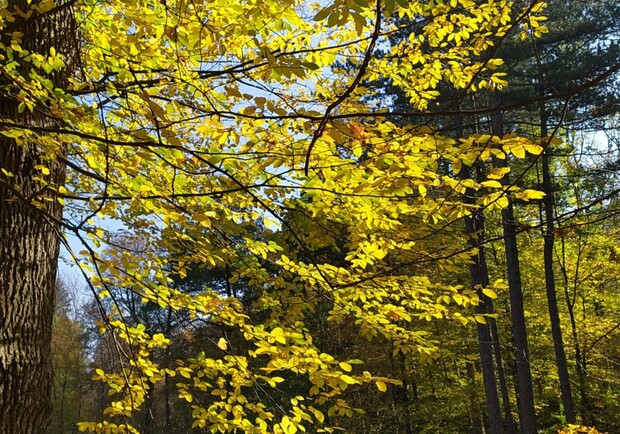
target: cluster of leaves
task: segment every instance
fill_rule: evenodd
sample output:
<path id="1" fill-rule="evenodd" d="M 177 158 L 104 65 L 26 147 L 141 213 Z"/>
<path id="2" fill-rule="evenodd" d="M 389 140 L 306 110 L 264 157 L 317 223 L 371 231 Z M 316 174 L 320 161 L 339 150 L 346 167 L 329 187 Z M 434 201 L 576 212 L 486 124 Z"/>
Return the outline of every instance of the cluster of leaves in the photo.
<path id="1" fill-rule="evenodd" d="M 63 53 L 52 46 L 47 56 L 23 49 L 20 34 L 13 34 L 2 55 L 3 76 L 11 79 L 5 90 L 21 102 L 18 111 L 43 112 L 58 122 L 52 127 L 25 125 L 14 119 L 1 119 L 2 134 L 24 147 L 36 145 L 47 160 L 39 166 L 41 194 L 27 199 L 36 206 L 49 199 L 68 205 L 64 224 L 84 246 L 74 256 L 108 310 L 99 330 L 114 346 L 119 361 L 115 371 L 96 370 L 95 379 L 106 384 L 114 398 L 104 413 L 109 420 L 79 424 L 84 432 L 137 432 L 130 420 L 155 386 L 169 376 L 177 379 L 178 396 L 191 404 L 195 427 L 219 431 L 294 433 L 312 423 L 322 425 L 316 432 L 333 432 L 323 414 L 352 416 L 354 410 L 341 397 L 349 386 L 374 383 L 380 392 L 398 381 L 357 368 L 357 360 L 338 360 L 316 344 L 309 321 L 327 303 L 329 322 L 352 321 L 361 335 L 392 341 L 395 356 L 417 354 L 422 361 L 438 353 L 439 347 L 416 324 L 440 318 L 464 324 L 486 321 L 466 310 L 480 302 L 477 292 L 455 279 L 432 279 L 415 269 L 430 261 L 447 271 L 469 263 L 472 253 L 463 234 L 439 240 L 436 234 L 478 209 L 497 210 L 507 205 L 507 193 L 526 200 L 541 198 L 538 192 L 499 183 L 508 169 L 491 170 L 483 180 L 464 179 L 461 168 L 482 162 L 541 153 L 542 148 L 524 137 L 477 135 L 460 139 L 444 137 L 429 127 L 401 127 L 368 108 L 359 80 L 387 77 L 404 91 L 415 110 L 424 111 L 438 98 L 441 84 L 463 92 L 500 88 L 507 83 L 492 50 L 513 30 L 543 32 L 536 2 L 515 14 L 509 1 L 336 2 L 325 7 L 298 1 L 167 1 L 137 0 L 117 2 L 86 0 L 73 5 L 80 28 L 80 70 L 73 72 L 67 89 L 55 88 L 49 76 L 64 69 Z M 115 287 L 130 291 L 139 302 L 236 332 L 236 341 L 223 336 L 204 343 L 205 350 L 172 366 L 162 366 L 153 355 L 170 345 L 171 338 L 133 321 L 115 295 Z M 207 287 L 191 293 L 177 287 L 174 282 L 196 268 L 228 271 L 228 283 L 244 282 L 238 298 Z M 387 56 L 374 57 L 374 48 L 396 29 L 383 19 L 392 13 L 425 23 Z M 265 397 L 293 378 L 306 384 L 305 390 L 284 404 L 271 404 Z M 67 186 L 51 183 L 49 163 L 61 161 L 70 169 Z M 127 227 L 136 243 L 119 247 L 105 224 Z M 52 1 L 34 2 L 24 14 L 44 14 L 54 9 Z M 348 74 L 333 66 L 346 61 L 355 67 Z M 4 172 L 1 181 L 10 187 L 13 173 Z M 17 12 L 4 8 L 3 25 Z M 318 254 L 322 248 L 336 252 L 329 258 Z M 473 204 L 465 195 L 478 191 Z M 500 284 L 484 290 L 492 296 Z"/>
<path id="2" fill-rule="evenodd" d="M 589 427 L 577 425 L 568 425 L 568 426 L 557 432 L 560 434 L 600 434 L 600 431 L 599 431 L 592 427 Z"/>

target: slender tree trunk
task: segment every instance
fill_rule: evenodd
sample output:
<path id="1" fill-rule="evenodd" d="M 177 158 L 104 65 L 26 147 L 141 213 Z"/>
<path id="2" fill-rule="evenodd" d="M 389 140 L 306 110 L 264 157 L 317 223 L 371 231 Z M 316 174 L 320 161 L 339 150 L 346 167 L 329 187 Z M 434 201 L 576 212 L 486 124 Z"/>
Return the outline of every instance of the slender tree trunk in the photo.
<path id="1" fill-rule="evenodd" d="M 526 434 L 537 433 L 536 418 L 529 356 L 529 352 L 525 319 L 518 249 L 516 234 L 516 227 L 512 200 L 508 197 L 508 207 L 501 211 L 506 261 L 506 265 L 510 296 L 513 343 L 516 365 L 518 393 L 520 428 L 520 432 Z M 501 111 L 491 115 L 491 128 L 493 135 L 503 137 L 503 123 Z M 494 93 L 491 96 L 491 107 L 498 107 L 501 103 L 499 96 Z M 494 158 L 495 167 L 507 167 L 506 159 Z M 502 180 L 503 186 L 511 183 L 507 174 Z"/>
<path id="2" fill-rule="evenodd" d="M 493 357 L 494 337 L 491 332 L 490 326 L 488 322 L 484 324 L 477 322 L 476 327 L 485 395 L 491 434 L 503 434 L 504 430 L 497 386 L 497 382 Z M 470 266 L 471 287 L 476 288 L 480 302 L 474 310 L 477 315 L 492 313 L 492 302 L 481 290 L 489 283 L 484 244 L 484 213 L 480 210 L 476 210 L 469 216 L 465 218 L 465 230 L 471 249 L 477 249 L 477 253 Z M 464 166 L 459 175 L 462 180 L 471 176 L 471 170 Z M 463 135 L 461 118 L 456 118 L 456 132 L 459 137 Z M 465 201 L 469 203 L 475 203 L 472 190 L 467 189 Z"/>
<path id="3" fill-rule="evenodd" d="M 493 357 L 493 340 L 488 324 L 476 323 L 478 339 L 478 343 L 481 361 L 481 366 L 491 434 L 497 434 L 504 433 L 498 392 Z M 479 249 L 473 264 L 470 265 L 471 283 L 473 287 L 483 288 L 484 272 L 486 268 L 484 258 L 484 249 Z M 470 242 L 473 246 L 479 245 L 481 215 L 475 212 L 472 216 L 465 219 L 466 232 L 471 235 Z M 487 303 L 487 297 L 483 294 L 481 288 L 476 291 L 481 301 L 475 309 L 475 314 L 482 315 L 489 313 L 489 307 Z M 474 238 L 475 233 L 478 233 L 478 237 Z"/>
<path id="4" fill-rule="evenodd" d="M 78 385 L 78 405 L 76 415 L 76 420 L 81 421 L 82 419 L 82 415 L 83 399 L 81 399 L 86 393 L 84 389 L 83 378 L 85 371 L 83 365 L 80 365 Z M 77 433 L 77 424 L 72 427 L 71 433 Z"/>
<path id="5" fill-rule="evenodd" d="M 509 434 L 517 434 L 517 427 L 513 418 L 505 370 L 502 356 L 498 331 L 495 319 L 489 317 L 489 324 L 493 342 L 494 354 L 496 362 L 501 396 L 502 400 L 502 405 L 504 413 L 506 432 Z M 492 301 L 490 301 L 490 307 L 491 311 L 494 311 Z"/>
<path id="6" fill-rule="evenodd" d="M 63 185 L 65 177 L 65 165 L 46 153 L 37 143 L 17 144 L 13 139 L 0 135 L 0 206 L 0 433 L 27 434 L 44 432 L 50 415 L 50 396 L 52 385 L 51 354 L 51 337 L 56 273 L 59 250 L 59 236 L 62 207 L 52 195 L 42 192 L 40 183 L 34 179 L 42 173 L 34 167 L 40 164 L 46 166 L 50 172 L 45 179 L 56 185 Z M 11 35 L 21 34 L 21 46 L 32 53 L 48 54 L 53 45 L 59 53 L 67 54 L 68 63 L 75 56 L 65 50 L 69 45 L 65 39 L 71 37 L 73 26 L 71 7 L 58 7 L 44 14 L 34 12 L 25 18 L 24 13 L 38 3 L 24 0 L 10 0 L 3 8 L 15 18 L 13 22 L 6 21 L 0 37 L 0 41 L 5 47 L 11 45 Z M 46 106 L 40 105 L 32 114 L 29 110 L 19 113 L 17 95 L 22 89 L 13 83 L 9 77 L 0 74 L 0 119 L 13 121 L 20 124 L 39 126 L 52 126 L 54 121 L 46 115 Z M 64 77 L 57 72 L 49 76 L 57 87 L 64 87 Z M 22 76 L 28 77 L 28 67 L 23 60 L 19 68 Z"/>
<path id="7" fill-rule="evenodd" d="M 529 351 L 524 311 L 523 298 L 514 215 L 512 204 L 510 202 L 508 207 L 502 211 L 502 219 L 504 230 L 504 241 L 507 259 L 507 272 L 510 294 L 513 346 L 515 357 L 515 368 L 517 377 L 520 429 L 520 433 L 537 433 L 536 417 L 529 355 Z"/>
<path id="8" fill-rule="evenodd" d="M 66 371 L 63 376 L 63 380 L 61 394 L 60 402 L 59 417 L 59 432 L 64 433 L 64 422 L 65 414 L 64 416 L 65 402 L 66 390 L 68 375 Z"/>
<path id="9" fill-rule="evenodd" d="M 590 406 L 587 391 L 586 373 L 584 368 L 585 362 L 585 354 L 582 356 L 581 346 L 580 345 L 574 308 L 575 302 L 575 292 L 572 297 L 569 290 L 569 282 L 568 271 L 566 267 L 565 242 L 563 237 L 561 238 L 562 258 L 562 263 L 560 267 L 562 272 L 564 288 L 564 293 L 571 326 L 571 332 L 573 340 L 573 344 L 575 353 L 575 363 L 579 386 L 580 402 L 580 409 L 581 423 L 584 425 L 595 425 L 589 416 L 590 412 L 589 410 Z M 576 290 L 578 271 L 576 271 L 574 292 Z"/>
<path id="10" fill-rule="evenodd" d="M 561 397 L 567 423 L 575 423 L 576 419 L 575 410 L 562 335 L 556 292 L 555 277 L 553 267 L 554 235 L 555 231 L 554 220 L 554 195 L 550 172 L 549 154 L 550 150 L 550 143 L 547 143 L 542 155 L 542 175 L 543 179 L 542 190 L 545 194 L 543 204 L 545 220 L 544 245 L 545 284 L 555 355 L 560 385 Z M 548 134 L 547 125 L 547 115 L 544 101 L 540 106 L 541 138 L 546 138 Z M 540 94 L 545 95 L 544 84 L 540 85 Z"/>
<path id="11" fill-rule="evenodd" d="M 155 419 L 154 414 L 154 399 L 153 395 L 154 391 L 152 388 L 147 391 L 144 402 L 143 416 L 142 431 L 140 431 L 144 434 L 154 434 L 156 429 L 153 423 Z"/>
<path id="12" fill-rule="evenodd" d="M 167 372 L 164 376 L 164 427 L 164 434 L 173 434 L 172 417 L 170 402 L 172 393 L 172 386 L 170 377 Z M 167 324 L 166 335 L 170 337 L 172 330 L 172 308 L 168 306 L 166 326 Z M 172 360 L 172 355 L 171 348 L 167 347 L 165 351 L 165 366 L 170 368 Z"/>
<path id="13" fill-rule="evenodd" d="M 506 377 L 506 370 L 501 350 L 501 343 L 497 325 L 497 321 L 493 318 L 489 318 L 490 322 L 490 330 L 492 335 L 493 341 L 494 352 L 496 363 L 503 409 L 504 413 L 506 432 L 509 434 L 516 434 L 518 430 L 518 427 L 514 420 L 512 412 L 512 407 L 510 401 L 510 393 Z M 492 311 L 495 311 L 491 300 L 489 300 Z M 485 258 L 487 249 L 485 247 Z"/>
<path id="14" fill-rule="evenodd" d="M 491 434 L 504 433 L 503 426 L 493 358 L 493 337 L 488 323 L 484 324 L 476 323 L 481 366 Z M 488 297 L 482 293 L 482 289 L 488 281 L 488 277 L 482 241 L 484 237 L 484 218 L 481 212 L 477 211 L 465 219 L 466 232 L 469 236 L 469 241 L 473 248 L 478 248 L 478 253 L 470 266 L 471 286 L 477 289 L 477 293 L 481 302 L 475 307 L 475 314 L 482 315 L 491 313 Z"/>
<path id="15" fill-rule="evenodd" d="M 392 410 L 396 416 L 397 421 L 398 431 L 402 428 L 404 434 L 412 434 L 412 422 L 410 410 L 410 402 L 408 392 L 408 376 L 406 368 L 406 362 L 404 354 L 400 353 L 397 360 L 394 359 L 393 350 L 393 343 L 390 350 L 390 363 L 393 377 L 400 377 L 402 385 L 391 385 L 392 399 Z M 404 420 L 400 417 L 404 415 Z"/>
<path id="16" fill-rule="evenodd" d="M 409 385 L 405 354 L 401 353 L 400 356 L 400 366 L 402 374 L 402 391 L 403 395 L 402 400 L 402 405 L 404 409 L 405 415 L 405 434 L 413 434 L 412 427 L 412 422 L 410 406 L 409 393 Z"/>
<path id="17" fill-rule="evenodd" d="M 165 416 L 164 425 L 164 434 L 173 434 L 170 399 L 171 401 L 171 380 L 169 375 L 165 373 L 164 380 L 164 418 Z"/>
<path id="18" fill-rule="evenodd" d="M 477 401 L 478 389 L 476 378 L 476 366 L 474 362 L 468 361 L 466 364 L 466 374 L 470 381 L 469 394 L 469 408 L 470 422 L 473 429 L 479 428 L 480 433 L 485 433 L 485 425 L 481 411 Z"/>
<path id="19" fill-rule="evenodd" d="M 512 434 L 517 432 L 517 427 L 513 418 L 505 372 L 502 354 L 501 353 L 500 340 L 496 320 L 488 316 L 487 321 L 491 338 L 496 367 L 502 406 L 504 414 L 505 428 L 507 433 Z M 480 212 L 480 222 L 479 247 L 481 255 L 480 263 L 482 268 L 481 272 L 482 286 L 486 288 L 489 284 L 489 277 L 488 268 L 486 260 L 486 249 L 484 245 L 484 215 Z M 494 313 L 494 308 L 492 299 L 486 297 L 487 313 Z M 477 167 L 477 180 L 482 182 L 483 176 L 480 167 Z"/>

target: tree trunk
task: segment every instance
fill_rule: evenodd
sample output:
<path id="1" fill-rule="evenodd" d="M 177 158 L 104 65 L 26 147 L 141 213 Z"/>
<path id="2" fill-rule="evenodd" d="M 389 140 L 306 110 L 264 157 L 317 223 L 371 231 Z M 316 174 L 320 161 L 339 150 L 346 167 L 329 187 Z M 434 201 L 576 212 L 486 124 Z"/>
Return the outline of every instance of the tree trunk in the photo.
<path id="1" fill-rule="evenodd" d="M 171 407 L 170 401 L 174 394 L 172 388 L 172 380 L 168 373 L 165 373 L 164 378 L 164 434 L 173 434 L 173 429 Z M 172 308 L 168 306 L 166 324 L 166 336 L 171 336 L 172 332 Z M 169 346 L 165 349 L 164 367 L 171 368 L 173 356 L 171 347 Z"/>
<path id="2" fill-rule="evenodd" d="M 3 182 L 0 187 L 0 300 L 0 432 L 13 434 L 43 432 L 51 410 L 49 399 L 52 382 L 51 359 L 51 334 L 53 314 L 55 282 L 59 248 L 58 225 L 40 210 L 16 197 Z M 11 180 L 26 197 L 39 188 L 32 179 L 36 174 L 33 166 L 40 162 L 36 153 L 14 144 L 10 139 L 0 138 L 0 167 L 16 175 Z M 60 219 L 62 211 L 61 206 L 56 201 L 45 204 L 46 212 L 54 219 Z M 65 179 L 62 165 L 56 164 L 50 169 L 57 183 Z M 5 112 L 6 107 L 1 107 L 0 111 Z"/>
<path id="3" fill-rule="evenodd" d="M 144 402 L 144 407 L 142 416 L 142 434 L 154 434 L 156 430 L 156 427 L 154 423 L 154 399 L 153 395 L 154 391 L 153 388 L 149 388 L 147 391 Z"/>
<path id="4" fill-rule="evenodd" d="M 50 397 L 52 382 L 51 359 L 51 334 L 54 309 L 54 297 L 59 247 L 59 236 L 62 207 L 49 191 L 40 192 L 42 185 L 35 179 L 42 172 L 34 167 L 40 164 L 46 166 L 50 172 L 45 179 L 58 187 L 65 182 L 65 166 L 36 143 L 18 144 L 12 139 L 0 134 L 0 201 L 0 433 L 22 434 L 44 432 L 51 412 Z M 11 35 L 21 34 L 21 47 L 32 53 L 48 54 L 53 45 L 59 53 L 68 54 L 67 62 L 71 61 L 75 53 L 66 53 L 65 48 L 74 45 L 70 38 L 73 27 L 71 8 L 58 6 L 53 10 L 43 14 L 34 12 L 26 18 L 14 10 L 28 11 L 37 3 L 24 0 L 10 0 L 4 9 L 13 14 L 14 22 L 7 21 L 0 35 L 0 43 L 11 47 Z M 19 114 L 17 94 L 24 89 L 4 73 L 0 78 L 0 119 L 25 125 L 42 126 L 58 125 L 46 113 L 45 100 L 32 113 L 27 109 Z M 65 83 L 61 73 L 56 72 L 48 76 L 56 86 L 63 87 Z M 29 68 L 22 59 L 19 72 L 27 80 Z"/>
<path id="5" fill-rule="evenodd" d="M 561 396 L 567 423 L 575 423 L 576 419 L 575 410 L 563 341 L 556 292 L 555 277 L 553 267 L 554 235 L 555 231 L 554 220 L 554 195 L 550 172 L 549 161 L 550 143 L 547 143 L 542 155 L 542 175 L 543 179 L 542 190 L 545 194 L 543 204 L 545 220 L 544 243 L 544 258 L 546 291 L 556 362 L 560 384 Z M 546 107 L 543 101 L 540 106 L 541 137 L 544 139 L 548 136 Z M 544 85 L 540 85 L 540 94 L 545 95 Z"/>
<path id="6" fill-rule="evenodd" d="M 506 432 L 509 434 L 517 434 L 517 427 L 513 418 L 505 370 L 501 350 L 497 324 L 494 318 L 489 318 L 490 331 L 492 336 L 493 345 L 499 383 L 503 409 L 504 413 Z M 489 305 L 492 312 L 494 311 L 492 301 L 489 299 Z"/>
<path id="7" fill-rule="evenodd" d="M 493 339 L 489 325 L 477 322 L 476 326 L 485 394 L 491 434 L 498 434 L 504 432 L 496 381 L 495 368 L 493 358 Z M 477 293 L 481 302 L 475 307 L 475 314 L 482 315 L 492 313 L 488 304 L 489 300 L 481 290 L 488 281 L 488 275 L 483 244 L 481 242 L 484 238 L 484 217 L 481 211 L 476 211 L 470 216 L 465 218 L 466 233 L 469 237 L 469 241 L 472 248 L 477 248 L 478 252 L 473 262 L 470 266 L 471 286 L 477 289 Z"/>
<path id="8" fill-rule="evenodd" d="M 564 237 L 561 238 L 562 258 L 562 263 L 560 263 L 564 284 L 564 293 L 567 306 L 567 311 L 569 316 L 575 354 L 575 364 L 578 381 L 580 398 L 580 410 L 581 424 L 589 426 L 594 426 L 595 424 L 591 417 L 590 406 L 588 398 L 585 365 L 586 358 L 585 351 L 582 356 L 577 327 L 577 321 L 574 308 L 578 281 L 578 271 L 575 272 L 573 294 L 571 295 L 569 289 L 569 281 L 565 251 L 565 242 Z M 579 252 L 577 264 L 577 270 L 581 255 Z"/>
<path id="9" fill-rule="evenodd" d="M 489 322 L 484 324 L 477 322 L 476 327 L 487 410 L 491 434 L 504 434 L 501 410 L 497 388 L 497 382 L 493 357 L 494 337 L 491 332 Z M 468 237 L 468 242 L 472 249 L 477 249 L 477 253 L 470 266 L 470 277 L 472 287 L 476 289 L 480 302 L 475 309 L 475 314 L 480 315 L 492 313 L 492 302 L 482 291 L 483 287 L 487 286 L 489 281 L 484 246 L 484 214 L 482 210 L 476 210 L 469 216 L 465 217 L 465 232 Z M 457 136 L 463 136 L 462 117 L 455 118 L 456 126 L 456 132 Z M 459 175 L 462 180 L 471 177 L 471 170 L 464 165 Z M 466 193 L 465 202 L 472 204 L 475 203 L 474 192 L 469 188 Z"/>
<path id="10" fill-rule="evenodd" d="M 513 208 L 510 202 L 508 208 L 502 210 L 502 222 L 504 230 L 504 240 L 507 264 L 507 275 L 509 284 L 513 341 L 513 349 L 515 356 L 519 406 L 520 433 L 537 433 L 536 419 L 527 335 L 525 320 L 522 288 Z"/>
<path id="11" fill-rule="evenodd" d="M 485 434 L 485 426 L 482 413 L 477 401 L 477 392 L 478 388 L 476 380 L 476 367 L 475 363 L 471 361 L 466 361 L 466 374 L 469 380 L 469 407 L 468 409 L 470 418 L 470 422 L 473 429 L 478 428 L 478 433 Z"/>
<path id="12" fill-rule="evenodd" d="M 412 427 L 412 420 L 410 407 L 409 392 L 409 386 L 407 369 L 405 355 L 402 353 L 400 353 L 400 363 L 402 383 L 402 404 L 404 411 L 405 415 L 405 434 L 413 434 Z"/>
<path id="13" fill-rule="evenodd" d="M 499 398 L 497 388 L 492 343 L 493 341 L 488 324 L 476 323 L 477 329 L 478 343 L 481 361 L 481 366 L 491 434 L 497 434 L 504 433 Z M 484 250 L 479 247 L 478 253 L 474 261 L 470 266 L 471 282 L 473 287 L 482 288 L 486 266 L 484 259 Z M 477 211 L 473 216 L 465 218 L 466 232 L 471 235 L 470 243 L 474 246 L 479 244 L 481 215 Z M 475 313 L 479 315 L 490 313 L 487 303 L 487 297 L 483 294 L 481 288 L 476 291 L 481 301 L 475 309 Z M 475 233 L 478 233 L 478 239 L 473 238 Z"/>
<path id="14" fill-rule="evenodd" d="M 513 349 L 515 353 L 518 394 L 520 429 L 521 433 L 533 434 L 537 432 L 532 381 L 529 357 L 529 352 L 525 320 L 523 298 L 514 213 L 512 202 L 509 196 L 508 207 L 501 211 L 506 261 L 506 265 L 510 296 L 511 314 L 513 341 Z M 491 115 L 491 125 L 492 135 L 503 136 L 503 123 L 501 111 Z M 501 103 L 499 96 L 494 93 L 491 96 L 491 107 L 498 107 Z M 495 167 L 507 167 L 506 159 L 494 158 Z M 502 185 L 511 185 L 507 174 L 502 180 Z"/>

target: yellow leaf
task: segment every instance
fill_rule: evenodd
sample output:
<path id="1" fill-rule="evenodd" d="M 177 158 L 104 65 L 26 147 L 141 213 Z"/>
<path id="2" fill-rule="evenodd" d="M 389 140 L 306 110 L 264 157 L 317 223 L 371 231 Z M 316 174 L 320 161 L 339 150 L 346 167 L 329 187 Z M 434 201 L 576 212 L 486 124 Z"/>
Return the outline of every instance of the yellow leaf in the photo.
<path id="1" fill-rule="evenodd" d="M 346 372 L 351 372 L 352 368 L 352 366 L 348 363 L 344 362 L 340 362 L 339 365 L 342 370 Z"/>
<path id="2" fill-rule="evenodd" d="M 502 179 L 505 175 L 506 174 L 510 172 L 509 168 L 503 167 L 505 168 L 493 168 L 489 174 L 486 176 L 490 179 Z"/>
<path id="3" fill-rule="evenodd" d="M 520 158 L 525 158 L 525 148 L 524 146 L 519 144 L 520 145 L 513 145 L 509 147 L 509 150 L 515 157 Z"/>
<path id="4" fill-rule="evenodd" d="M 340 378 L 341 380 L 347 384 L 358 384 L 358 381 L 351 377 L 347 375 L 342 375 Z"/>
<path id="5" fill-rule="evenodd" d="M 317 420 L 321 423 L 323 423 L 325 418 L 324 414 L 320 411 L 316 409 L 314 409 L 313 412 L 314 415 Z"/>
<path id="6" fill-rule="evenodd" d="M 208 215 L 204 214 L 196 214 L 195 213 L 194 218 L 198 223 L 204 227 L 209 228 L 211 227 L 211 221 Z"/>
<path id="7" fill-rule="evenodd" d="M 354 157 L 359 158 L 362 156 L 363 152 L 363 147 L 358 145 L 352 148 L 352 152 L 354 156 Z"/>
<path id="8" fill-rule="evenodd" d="M 376 384 L 376 386 L 380 392 L 385 392 L 387 391 L 387 387 L 385 383 L 381 381 L 378 381 L 374 384 Z"/>
<path id="9" fill-rule="evenodd" d="M 531 189 L 527 189 L 520 192 L 515 193 L 515 198 L 520 199 L 525 201 L 541 199 L 545 197 L 545 193 L 541 191 Z"/>
<path id="10" fill-rule="evenodd" d="M 484 187 L 491 188 L 502 188 L 502 184 L 499 182 L 495 180 L 486 180 L 488 181 L 484 181 L 480 184 Z"/>
<path id="11" fill-rule="evenodd" d="M 492 299 L 496 299 L 497 298 L 497 294 L 492 290 L 488 288 L 483 288 L 482 290 L 483 294 Z"/>
<path id="12" fill-rule="evenodd" d="M 43 165 L 36 165 L 33 167 L 37 170 L 42 171 L 40 172 L 44 175 L 49 175 L 50 173 L 50 172 L 49 168 Z"/>
<path id="13" fill-rule="evenodd" d="M 424 198 L 426 196 L 427 192 L 427 188 L 423 184 L 419 184 L 418 187 L 418 189 L 420 196 Z"/>

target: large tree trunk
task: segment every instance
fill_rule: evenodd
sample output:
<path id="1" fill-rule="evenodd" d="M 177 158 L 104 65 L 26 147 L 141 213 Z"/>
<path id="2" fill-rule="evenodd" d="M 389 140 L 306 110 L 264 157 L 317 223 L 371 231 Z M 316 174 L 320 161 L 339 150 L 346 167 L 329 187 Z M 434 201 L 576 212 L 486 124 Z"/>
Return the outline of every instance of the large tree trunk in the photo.
<path id="1" fill-rule="evenodd" d="M 13 434 L 43 432 L 50 410 L 49 396 L 51 389 L 51 333 L 54 305 L 54 295 L 59 246 L 58 225 L 54 220 L 61 218 L 62 208 L 57 202 L 47 202 L 45 212 L 20 199 L 3 183 L 0 188 L 0 282 L 0 432 Z M 9 139 L 0 137 L 0 167 L 14 174 L 13 185 L 18 186 L 21 193 L 27 196 L 38 189 L 38 184 L 32 180 L 36 174 L 33 165 L 40 163 L 36 150 L 17 146 Z M 64 178 L 63 165 L 53 164 L 52 175 L 56 182 L 62 182 Z M 0 111 L 6 116 L 5 106 Z"/>
<path id="2" fill-rule="evenodd" d="M 51 411 L 50 398 L 52 379 L 50 348 L 59 242 L 60 221 L 63 207 L 50 193 L 40 192 L 42 186 L 35 178 L 43 173 L 34 167 L 40 164 L 46 166 L 50 171 L 45 180 L 55 185 L 62 185 L 65 178 L 65 165 L 57 159 L 48 162 L 49 154 L 36 142 L 18 145 L 14 140 L 0 134 L 0 242 L 0 433 L 43 433 Z M 11 45 L 11 34 L 22 33 L 21 46 L 32 53 L 48 54 L 53 45 L 60 54 L 68 46 L 76 47 L 70 37 L 74 27 L 70 7 L 58 7 L 44 14 L 34 13 L 25 18 L 14 10 L 29 11 L 36 2 L 29 3 L 25 0 L 10 0 L 5 10 L 13 14 L 14 20 L 1 29 L 0 42 L 7 46 Z M 45 101 L 41 101 L 32 114 L 29 110 L 19 113 L 17 95 L 21 87 L 4 74 L 0 78 L 0 119 L 25 125 L 50 126 L 58 123 L 47 115 Z M 49 76 L 57 87 L 64 86 L 64 77 L 57 72 Z M 24 61 L 19 70 L 23 77 L 28 77 L 28 67 Z M 76 54 L 65 52 L 69 62 Z"/>

